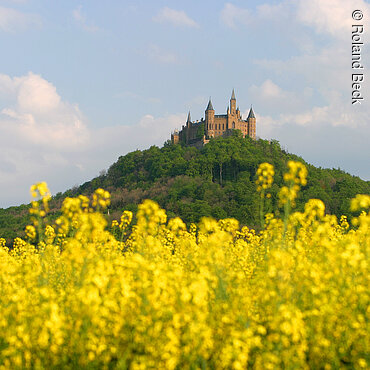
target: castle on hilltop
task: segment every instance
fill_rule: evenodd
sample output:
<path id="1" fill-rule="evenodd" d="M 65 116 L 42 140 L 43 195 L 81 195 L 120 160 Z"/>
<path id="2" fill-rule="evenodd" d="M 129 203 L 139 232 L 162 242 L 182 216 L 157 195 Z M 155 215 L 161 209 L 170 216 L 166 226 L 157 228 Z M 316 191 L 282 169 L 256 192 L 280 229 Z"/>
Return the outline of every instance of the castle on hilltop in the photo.
<path id="1" fill-rule="evenodd" d="M 171 141 L 175 144 L 182 142 L 188 145 L 200 147 L 209 142 L 209 139 L 213 137 L 223 136 L 227 136 L 231 134 L 233 130 L 241 130 L 243 137 L 248 136 L 256 140 L 256 119 L 252 107 L 250 109 L 247 119 L 243 121 L 239 108 L 236 108 L 236 101 L 234 89 L 233 88 L 230 104 L 227 108 L 227 114 L 216 115 L 210 98 L 205 113 L 205 117 L 200 120 L 194 121 L 191 120 L 190 111 L 185 125 L 182 126 L 182 129 L 171 134 Z"/>

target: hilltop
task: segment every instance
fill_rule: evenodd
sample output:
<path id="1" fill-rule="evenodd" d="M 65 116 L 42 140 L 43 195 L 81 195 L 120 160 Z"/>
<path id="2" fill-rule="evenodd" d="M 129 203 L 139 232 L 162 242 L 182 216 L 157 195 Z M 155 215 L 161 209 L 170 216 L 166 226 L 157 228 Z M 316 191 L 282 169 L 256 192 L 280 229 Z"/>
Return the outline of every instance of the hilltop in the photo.
<path id="1" fill-rule="evenodd" d="M 235 131 L 233 135 L 225 138 L 221 137 L 213 139 L 201 149 L 193 147 L 167 142 L 161 148 L 154 146 L 142 151 L 137 150 L 120 157 L 105 173 L 80 186 L 54 196 L 51 205 L 51 219 L 57 216 L 63 199 L 81 194 L 89 195 L 96 189 L 101 187 L 111 192 L 111 204 L 108 219 L 118 219 L 124 209 L 136 211 L 137 205 L 147 198 L 155 200 L 166 210 L 169 217 L 179 216 L 187 223 L 199 221 L 201 217 L 211 216 L 217 219 L 231 217 L 238 219 L 241 223 L 258 229 L 259 221 L 259 197 L 255 186 L 256 171 L 260 163 L 267 162 L 275 166 L 275 176 L 272 192 L 270 211 L 279 213 L 277 194 L 283 183 L 283 174 L 286 170 L 286 161 L 293 160 L 303 162 L 308 170 L 308 184 L 300 191 L 296 209 L 302 210 L 306 201 L 311 198 L 321 199 L 326 204 L 326 212 L 339 217 L 343 214 L 349 216 L 349 200 L 358 193 L 370 194 L 370 182 L 351 175 L 339 169 L 322 169 L 309 164 L 300 157 L 283 150 L 277 141 L 255 140 L 248 137 L 243 138 L 240 132 Z M 28 205 L 0 210 L 0 236 L 12 239 L 28 224 Z"/>

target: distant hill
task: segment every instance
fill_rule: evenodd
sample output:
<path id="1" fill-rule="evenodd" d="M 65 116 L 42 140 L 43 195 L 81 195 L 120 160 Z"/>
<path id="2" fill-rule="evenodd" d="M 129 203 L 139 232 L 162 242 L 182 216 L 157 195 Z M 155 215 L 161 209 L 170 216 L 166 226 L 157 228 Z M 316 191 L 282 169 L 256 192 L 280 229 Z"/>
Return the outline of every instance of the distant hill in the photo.
<path id="1" fill-rule="evenodd" d="M 292 159 L 304 163 L 308 170 L 308 183 L 300 192 L 296 208 L 301 211 L 306 201 L 311 198 L 321 199 L 325 203 L 327 212 L 339 217 L 343 214 L 349 216 L 349 200 L 358 193 L 370 194 L 370 182 L 351 175 L 339 169 L 328 169 L 318 168 L 305 162 L 302 158 L 282 150 L 278 142 L 274 140 L 270 141 L 260 139 L 255 141 L 247 137 L 243 138 L 237 130 L 232 137 L 213 139 L 200 150 L 189 146 L 176 145 L 166 142 L 162 148 L 153 146 L 143 151 L 138 150 L 121 157 L 110 167 L 106 173 L 64 193 L 58 193 L 51 202 L 52 211 L 51 218 L 56 218 L 64 197 L 82 194 L 89 195 L 96 189 L 101 187 L 111 192 L 110 219 L 119 218 L 123 209 L 136 211 L 137 205 L 147 198 L 155 200 L 166 210 L 169 217 L 180 216 L 186 223 L 197 222 L 202 216 L 211 216 L 217 218 L 233 217 L 239 220 L 242 224 L 257 228 L 259 223 L 259 197 L 255 186 L 256 171 L 260 163 L 265 162 L 273 164 L 275 168 L 275 176 L 272 191 L 272 212 L 279 213 L 277 197 L 278 191 L 283 184 L 283 173 L 287 171 L 286 162 Z M 5 237 L 9 240 L 20 234 L 28 222 L 28 205 L 0 209 L 0 237 Z"/>

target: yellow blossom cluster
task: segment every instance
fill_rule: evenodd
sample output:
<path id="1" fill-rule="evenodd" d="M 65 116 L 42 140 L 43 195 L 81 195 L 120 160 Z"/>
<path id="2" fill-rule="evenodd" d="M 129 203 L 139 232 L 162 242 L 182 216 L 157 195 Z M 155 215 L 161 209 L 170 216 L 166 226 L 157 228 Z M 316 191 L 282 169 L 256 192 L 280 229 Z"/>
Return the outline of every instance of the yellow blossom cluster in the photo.
<path id="1" fill-rule="evenodd" d="M 288 207 L 292 206 L 293 208 L 295 205 L 295 200 L 297 196 L 300 186 L 305 186 L 307 183 L 306 176 L 307 178 L 307 169 L 302 163 L 294 161 L 288 161 L 288 166 L 289 172 L 285 173 L 284 178 L 286 185 L 281 188 L 279 195 L 280 204 L 284 206 L 288 205 Z"/>
<path id="2" fill-rule="evenodd" d="M 267 163 L 262 163 L 259 167 L 257 171 L 257 175 L 258 177 L 256 181 L 257 187 L 257 191 L 261 193 L 261 197 L 265 196 L 264 195 L 264 191 L 268 189 L 272 186 L 274 174 L 274 168 L 271 164 Z M 268 194 L 267 194 L 268 199 L 272 195 Z"/>
<path id="3" fill-rule="evenodd" d="M 257 177 L 256 183 L 257 187 L 257 190 L 260 194 L 261 201 L 260 204 L 260 217 L 261 227 L 265 226 L 264 225 L 264 215 L 265 211 L 264 208 L 265 198 L 270 199 L 272 194 L 268 191 L 271 187 L 273 183 L 273 178 L 275 173 L 273 165 L 265 162 L 265 163 L 260 164 L 258 169 L 256 173 Z"/>
<path id="4" fill-rule="evenodd" d="M 48 203 L 51 198 L 51 195 L 46 183 L 47 182 L 40 182 L 42 183 L 38 183 L 31 186 L 30 191 L 32 198 L 37 199 L 42 199 L 43 204 L 46 211 L 48 211 Z"/>
<path id="5" fill-rule="evenodd" d="M 96 190 L 93 195 L 93 200 L 92 205 L 95 207 L 104 209 L 108 206 L 110 205 L 110 193 L 100 188 Z"/>
<path id="6" fill-rule="evenodd" d="M 30 189 L 31 197 L 32 197 L 31 206 L 30 210 L 31 220 L 35 229 L 33 232 L 30 228 L 25 232 L 28 238 L 32 239 L 36 238 L 36 228 L 40 234 L 41 223 L 42 225 L 42 220 L 46 215 L 49 211 L 49 202 L 51 198 L 51 194 L 47 186 L 46 182 L 42 182 L 32 185 Z"/>
<path id="7" fill-rule="evenodd" d="M 27 228 L 28 240 L 16 238 L 11 249 L 6 248 L 5 239 L 0 239 L 0 369 L 51 368 L 134 369 L 194 369 L 201 368 L 222 369 L 369 368 L 370 276 L 368 257 L 370 253 L 370 196 L 357 196 L 351 206 L 361 213 L 354 228 L 344 217 L 339 221 L 333 216 L 325 214 L 324 204 L 320 200 L 310 199 L 302 212 L 288 213 L 286 223 L 271 213 L 266 215 L 264 228 L 258 233 L 232 219 L 216 220 L 204 217 L 199 224 L 187 225 L 179 218 L 167 220 L 166 213 L 155 202 L 147 200 L 139 206 L 134 226 L 131 212 L 127 212 L 112 226 L 127 233 L 121 238 L 108 231 L 106 217 L 98 211 L 109 204 L 109 195 L 99 189 L 91 201 L 87 197 L 67 198 L 63 203 L 61 215 L 54 225 L 39 223 L 41 231 L 33 226 Z M 303 167 L 289 167 L 292 177 L 285 179 L 297 185 L 304 185 L 306 177 Z"/>

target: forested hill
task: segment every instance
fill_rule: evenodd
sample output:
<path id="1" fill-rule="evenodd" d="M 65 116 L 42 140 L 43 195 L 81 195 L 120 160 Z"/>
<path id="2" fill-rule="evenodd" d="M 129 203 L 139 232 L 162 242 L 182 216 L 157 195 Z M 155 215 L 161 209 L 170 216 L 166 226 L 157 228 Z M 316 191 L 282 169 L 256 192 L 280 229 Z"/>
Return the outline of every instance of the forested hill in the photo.
<path id="1" fill-rule="evenodd" d="M 240 133 L 236 131 L 232 137 L 214 139 L 200 150 L 193 147 L 174 145 L 168 142 L 161 148 L 153 146 L 143 151 L 138 150 L 121 157 L 110 167 L 106 173 L 78 187 L 56 195 L 53 199 L 52 204 L 55 213 L 65 197 L 82 194 L 89 195 L 97 188 L 101 187 L 111 192 L 112 199 L 109 218 L 119 218 L 123 209 L 135 211 L 141 201 L 148 198 L 156 201 L 166 210 L 169 217 L 179 216 L 186 222 L 197 222 L 202 216 L 211 216 L 217 218 L 233 217 L 238 219 L 241 223 L 253 227 L 259 227 L 259 197 L 255 186 L 256 171 L 260 163 L 267 162 L 275 166 L 275 175 L 271 200 L 271 211 L 278 212 L 278 190 L 283 184 L 283 173 L 287 171 L 286 163 L 290 160 L 302 161 L 308 168 L 308 184 L 301 190 L 297 203 L 297 209 L 301 210 L 308 199 L 317 197 L 325 202 L 327 212 L 339 216 L 343 214 L 348 215 L 350 199 L 359 193 L 370 194 L 370 183 L 337 169 L 327 169 L 317 168 L 307 163 L 300 157 L 284 152 L 277 141 L 258 140 L 254 141 L 249 138 L 242 138 Z M 15 230 L 20 227 L 24 228 L 27 221 L 26 205 L 0 211 L 0 236 L 12 237 Z"/>
<path id="2" fill-rule="evenodd" d="M 370 194 L 370 182 L 348 174 L 338 169 L 327 169 L 317 168 L 307 163 L 300 157 L 284 152 L 277 141 L 259 140 L 255 141 L 248 138 L 243 139 L 237 130 L 232 137 L 214 139 L 200 150 L 193 147 L 173 145 L 168 142 L 161 148 L 155 146 L 143 151 L 138 150 L 121 157 L 110 167 L 105 175 L 100 176 L 65 194 L 71 196 L 78 194 L 91 194 L 96 188 L 101 187 L 110 191 L 112 195 L 111 210 L 136 209 L 136 205 L 146 198 L 155 199 L 167 212 L 169 217 L 180 216 L 187 222 L 195 222 L 205 215 L 217 218 L 234 217 L 244 224 L 254 226 L 258 224 L 259 197 L 255 185 L 256 171 L 260 163 L 267 162 L 273 164 L 275 168 L 274 185 L 272 191 L 272 211 L 277 212 L 277 192 L 283 184 L 283 173 L 287 171 L 286 163 L 290 160 L 302 161 L 308 168 L 308 184 L 302 189 L 297 204 L 297 209 L 302 209 L 306 201 L 311 198 L 318 198 L 324 201 L 328 212 L 337 215 L 348 214 L 349 200 L 359 193 Z"/>

